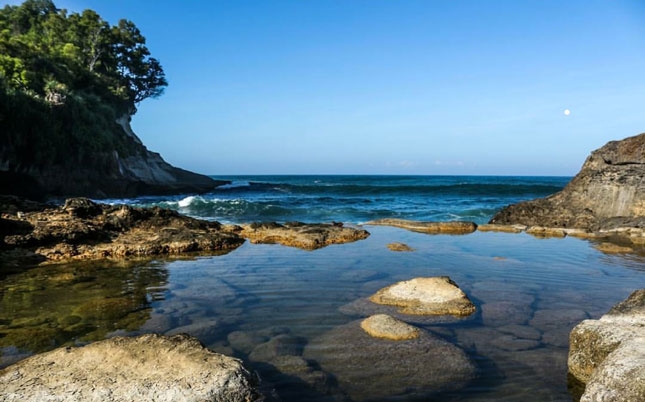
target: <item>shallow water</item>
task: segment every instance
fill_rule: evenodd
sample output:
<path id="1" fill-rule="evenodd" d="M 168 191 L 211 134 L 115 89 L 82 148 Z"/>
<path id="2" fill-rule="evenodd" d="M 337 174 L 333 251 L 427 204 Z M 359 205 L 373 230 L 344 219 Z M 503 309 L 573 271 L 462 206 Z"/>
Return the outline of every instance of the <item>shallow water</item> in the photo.
<path id="1" fill-rule="evenodd" d="M 123 264 L 100 263 L 64 265 L 38 268 L 8 277 L 0 283 L 0 343 L 3 366 L 32 354 L 67 344 L 81 344 L 111 336 L 152 332 L 168 333 L 189 332 L 216 351 L 243 358 L 260 376 L 269 400 L 342 400 L 354 394 L 340 374 L 327 371 L 314 360 L 295 359 L 282 367 L 275 355 L 310 355 L 307 348 L 328 332 L 361 317 L 348 314 L 347 305 L 370 295 L 386 285 L 420 276 L 449 275 L 477 305 L 477 314 L 467 319 L 441 323 L 421 323 L 412 316 L 409 321 L 463 349 L 478 367 L 478 377 L 463 389 L 436 394 L 427 389 L 406 394 L 396 400 L 479 401 L 571 401 L 566 376 L 568 333 L 581 319 L 598 318 L 635 289 L 645 287 L 645 257 L 636 255 L 624 256 L 601 254 L 587 241 L 576 239 L 538 239 L 525 234 L 477 233 L 461 236 L 425 235 L 388 227 L 366 227 L 372 234 L 366 241 L 334 246 L 311 252 L 275 245 L 246 244 L 227 255 L 181 260 Z M 360 377 L 365 383 L 389 367 L 366 365 Z M 412 252 L 392 252 L 386 247 L 389 242 L 403 242 L 416 250 Z"/>

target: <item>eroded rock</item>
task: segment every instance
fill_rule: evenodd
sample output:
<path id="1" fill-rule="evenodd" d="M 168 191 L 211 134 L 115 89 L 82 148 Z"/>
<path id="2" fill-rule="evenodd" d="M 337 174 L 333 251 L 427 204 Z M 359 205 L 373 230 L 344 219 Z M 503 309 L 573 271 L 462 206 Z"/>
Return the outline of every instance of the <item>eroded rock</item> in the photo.
<path id="1" fill-rule="evenodd" d="M 361 322 L 361 328 L 370 335 L 374 337 L 392 340 L 405 340 L 419 338 L 419 329 L 393 317 L 383 314 L 377 314 L 369 317 L 362 321 Z"/>
<path id="2" fill-rule="evenodd" d="M 618 233 L 618 228 L 643 228 L 645 224 L 645 183 L 642 179 L 645 175 L 645 133 L 618 141 L 612 141 L 592 152 L 583 165 L 580 171 L 562 191 L 547 197 L 508 206 L 499 211 L 491 220 L 491 224 L 519 224 L 552 228 L 578 228 L 596 232 L 602 230 Z"/>
<path id="3" fill-rule="evenodd" d="M 624 301 L 618 304 L 598 320 L 584 320 L 571 331 L 568 364 L 569 374 L 577 381 L 587 385 L 580 401 L 637 401 L 645 400 L 645 288 L 634 292 Z"/>
<path id="4" fill-rule="evenodd" d="M 50 261 L 58 261 L 165 255 L 174 255 L 192 252 L 220 252 L 235 249 L 243 243 L 244 239 L 218 223 L 199 220 L 184 216 L 175 211 L 156 207 L 150 208 L 138 208 L 125 205 L 111 205 L 99 204 L 84 198 L 68 199 L 64 206 L 40 211 L 17 214 L 3 214 L 4 219 L 12 222 L 20 229 L 4 236 L 5 248 L 30 250 Z"/>
<path id="5" fill-rule="evenodd" d="M 113 338 L 77 348 L 61 348 L 29 358 L 0 371 L 0 381 L 3 385 L 0 395 L 3 401 L 25 401 L 64 400 L 68 402 L 144 400 L 167 401 L 187 400 L 194 401 L 254 401 L 260 396 L 254 388 L 254 379 L 239 360 L 212 352 L 202 346 L 197 340 L 186 335 L 167 337 L 156 335 L 144 335 L 134 338 Z"/>
<path id="6" fill-rule="evenodd" d="M 449 277 L 439 277 L 417 278 L 400 282 L 380 290 L 369 298 L 373 303 L 397 306 L 403 314 L 433 315 L 444 315 L 467 316 L 475 312 L 475 306 L 460 288 Z"/>
<path id="7" fill-rule="evenodd" d="M 333 244 L 341 244 L 361 240 L 369 237 L 369 232 L 359 228 L 346 227 L 341 224 L 308 224 L 297 222 L 290 222 L 283 225 L 276 223 L 255 223 L 244 226 L 240 234 L 254 243 L 263 244 L 271 244 L 278 243 L 287 246 L 297 247 L 308 250 L 318 249 Z"/>
<path id="8" fill-rule="evenodd" d="M 468 234 L 473 232 L 477 229 L 477 225 L 472 222 L 451 221 L 445 222 L 427 222 L 398 219 L 386 219 L 374 220 L 366 223 L 366 225 L 391 226 L 406 229 L 411 231 L 429 234 Z"/>

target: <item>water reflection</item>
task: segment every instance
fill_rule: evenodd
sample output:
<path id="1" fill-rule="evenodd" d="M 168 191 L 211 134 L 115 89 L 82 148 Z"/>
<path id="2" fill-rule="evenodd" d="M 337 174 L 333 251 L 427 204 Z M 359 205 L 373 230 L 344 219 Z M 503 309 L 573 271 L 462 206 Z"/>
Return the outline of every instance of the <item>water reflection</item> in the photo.
<path id="1" fill-rule="evenodd" d="M 0 283 L 0 348 L 4 365 L 11 360 L 12 355 L 47 351 L 62 345 L 88 342 L 103 339 L 114 330 L 137 330 L 150 318 L 150 302 L 162 299 L 168 283 L 168 271 L 162 263 L 149 263 L 143 266 L 135 262 L 126 263 L 102 262 L 101 264 L 83 263 L 37 267 L 22 273 L 9 276 Z"/>

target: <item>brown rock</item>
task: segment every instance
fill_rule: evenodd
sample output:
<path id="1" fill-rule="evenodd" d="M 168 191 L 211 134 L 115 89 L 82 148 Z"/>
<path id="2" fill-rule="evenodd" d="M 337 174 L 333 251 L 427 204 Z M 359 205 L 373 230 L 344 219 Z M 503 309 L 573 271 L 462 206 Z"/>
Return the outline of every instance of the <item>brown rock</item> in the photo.
<path id="1" fill-rule="evenodd" d="M 431 277 L 427 278 L 417 278 L 407 281 L 400 282 L 380 290 L 369 298 L 373 303 L 398 306 L 401 312 L 407 314 L 432 315 L 444 315 L 467 316 L 475 312 L 475 307 L 462 290 L 448 277 Z"/>
<path id="2" fill-rule="evenodd" d="M 526 225 L 521 225 L 517 224 L 513 225 L 493 224 L 484 224 L 476 226 L 478 231 L 487 232 L 495 232 L 516 233 L 520 233 L 528 228 Z"/>
<path id="3" fill-rule="evenodd" d="M 369 317 L 361 322 L 361 328 L 370 335 L 374 337 L 393 340 L 403 340 L 414 339 L 419 336 L 419 329 L 393 317 L 383 314 L 377 314 Z"/>
<path id="4" fill-rule="evenodd" d="M 108 205 L 95 203 L 85 198 L 68 199 L 64 206 L 7 217 L 23 228 L 5 236 L 4 241 L 7 247 L 32 251 L 50 261 L 55 261 L 130 257 L 139 256 L 174 255 L 192 252 L 222 252 L 238 248 L 244 241 L 240 236 L 227 230 L 220 223 L 203 221 L 184 216 L 174 211 L 160 208 L 137 208 L 124 205 Z"/>
<path id="5" fill-rule="evenodd" d="M 205 348 L 195 339 L 185 335 L 170 337 L 154 335 L 144 335 L 134 338 L 114 338 L 77 348 L 60 348 L 53 351 L 31 357 L 0 371 L 0 380 L 3 385 L 0 394 L 0 399 L 22 401 L 64 400 L 69 402 L 143 400 L 168 401 L 186 400 L 197 401 L 255 401 L 259 396 L 253 385 L 254 381 L 251 374 L 244 368 L 239 360 L 214 353 Z"/>
<path id="6" fill-rule="evenodd" d="M 286 246 L 290 246 L 308 250 L 318 249 L 333 244 L 341 244 L 364 239 L 369 236 L 369 232 L 361 229 L 346 227 L 336 224 L 306 224 L 298 222 L 290 222 L 283 225 L 276 223 L 255 223 L 245 226 L 239 234 L 254 243 L 265 244 L 271 244 L 278 243 Z"/>
<path id="7" fill-rule="evenodd" d="M 401 252 L 410 252 L 415 250 L 404 243 L 400 243 L 396 242 L 395 243 L 391 243 L 386 246 L 392 251 Z"/>
<path id="8" fill-rule="evenodd" d="M 645 133 L 618 141 L 609 142 L 601 148 L 592 152 L 583 165 L 580 171 L 562 191 L 548 197 L 519 203 L 505 207 L 492 218 L 490 224 L 518 224 L 556 228 L 577 228 L 595 231 L 602 229 L 610 231 L 621 227 L 642 228 L 645 224 L 645 183 L 642 179 L 645 175 Z"/>
<path id="9" fill-rule="evenodd" d="M 577 325 L 571 332 L 568 365 L 570 375 L 579 382 L 587 385 L 580 401 L 638 401 L 645 400 L 645 288 L 634 292 L 624 301 L 618 304 L 598 320 L 586 320 Z"/>
<path id="10" fill-rule="evenodd" d="M 381 219 L 372 221 L 365 223 L 369 225 L 392 226 L 401 228 L 416 232 L 431 234 L 468 234 L 473 232 L 477 229 L 477 225 L 472 222 L 461 222 L 457 221 L 443 222 L 424 222 L 399 219 Z"/>

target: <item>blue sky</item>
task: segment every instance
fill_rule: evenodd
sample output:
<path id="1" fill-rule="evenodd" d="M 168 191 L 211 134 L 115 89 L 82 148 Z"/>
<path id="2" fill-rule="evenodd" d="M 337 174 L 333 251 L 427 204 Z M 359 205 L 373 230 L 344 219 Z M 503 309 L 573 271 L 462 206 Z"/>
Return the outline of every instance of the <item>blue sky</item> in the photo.
<path id="1" fill-rule="evenodd" d="M 177 166 L 208 174 L 447 174 L 574 175 L 590 151 L 609 141 L 645 132 L 645 2 L 636 0 L 508 1 L 397 1 L 391 0 L 207 1 L 57 0 L 57 7 L 75 11 L 92 8 L 113 25 L 121 18 L 131 19 L 141 30 L 154 57 L 161 61 L 170 85 L 160 99 L 143 101 L 132 121 L 133 128 L 147 146 Z"/>

